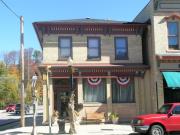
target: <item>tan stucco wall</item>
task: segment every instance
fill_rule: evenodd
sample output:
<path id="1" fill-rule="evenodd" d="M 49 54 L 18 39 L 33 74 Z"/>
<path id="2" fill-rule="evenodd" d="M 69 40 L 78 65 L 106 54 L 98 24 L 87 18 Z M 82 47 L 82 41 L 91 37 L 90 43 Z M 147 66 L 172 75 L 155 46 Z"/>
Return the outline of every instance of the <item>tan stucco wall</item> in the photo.
<path id="1" fill-rule="evenodd" d="M 118 35 L 114 36 L 94 35 L 46 35 L 44 36 L 43 59 L 43 63 L 68 63 L 65 61 L 58 61 L 58 37 L 61 36 L 72 36 L 73 56 L 73 62 L 76 63 L 94 63 L 94 61 L 88 61 L 87 58 L 87 36 L 96 36 L 101 38 L 101 60 L 97 62 L 100 63 L 142 63 L 142 45 L 141 36 L 139 35 Z M 127 60 L 115 60 L 114 38 L 114 37 L 128 37 L 128 51 L 129 59 Z"/>
<path id="2" fill-rule="evenodd" d="M 176 64 L 172 63 L 166 64 L 168 63 L 160 63 L 160 67 L 159 68 L 159 63 L 157 61 L 156 55 L 180 55 L 180 51 L 179 50 L 173 51 L 169 50 L 168 47 L 168 35 L 167 24 L 167 20 L 163 19 L 165 18 L 163 17 L 170 16 L 173 14 L 180 14 L 180 6 L 179 0 L 155 0 L 154 4 L 154 0 L 150 0 L 150 3 L 135 17 L 134 21 L 137 22 L 144 22 L 150 19 L 151 25 L 148 29 L 148 47 L 150 67 L 149 76 L 151 89 L 149 91 L 152 97 L 151 99 L 147 99 L 147 100 L 152 101 L 152 111 L 156 112 L 157 108 L 161 106 L 164 102 L 164 98 L 163 81 L 161 73 L 159 69 L 175 69 L 179 66 L 176 62 Z M 143 96 L 144 92 L 142 91 L 139 100 L 141 104 L 136 106 L 139 108 L 139 112 L 144 112 L 145 106 L 142 104 L 146 104 L 146 102 L 142 103 L 143 100 L 144 102 Z M 180 20 L 175 20 L 173 21 L 178 21 L 180 26 Z M 134 82 L 138 83 L 138 79 Z M 180 31 L 180 27 L 179 28 L 179 33 Z M 180 36 L 179 39 L 180 41 Z"/>
<path id="3" fill-rule="evenodd" d="M 136 106 L 136 114 L 140 114 L 151 113 L 154 111 L 154 103 L 156 103 L 155 96 L 155 90 L 154 92 L 153 87 L 150 82 L 151 82 L 151 75 L 150 71 L 146 71 L 146 72 L 144 76 L 145 77 L 135 77 L 135 90 Z"/>
<path id="4" fill-rule="evenodd" d="M 155 46 L 156 52 L 154 53 L 159 54 L 168 54 L 172 55 L 171 54 L 173 55 L 175 52 L 170 51 L 168 48 L 168 35 L 167 22 L 169 21 L 164 20 L 164 17 L 172 15 L 171 13 L 167 14 L 166 15 L 161 13 L 162 14 L 158 13 L 160 14 L 157 13 L 155 17 L 154 15 L 154 30 L 155 28 L 154 34 Z M 177 21 L 179 23 L 179 27 L 180 25 L 180 20 L 174 19 L 176 20 L 168 20 L 171 21 Z M 179 28 L 178 32 L 179 30 L 180 32 L 180 27 Z M 178 52 L 175 53 L 180 53 L 180 51 Z M 179 36 L 180 38 L 180 35 Z"/>

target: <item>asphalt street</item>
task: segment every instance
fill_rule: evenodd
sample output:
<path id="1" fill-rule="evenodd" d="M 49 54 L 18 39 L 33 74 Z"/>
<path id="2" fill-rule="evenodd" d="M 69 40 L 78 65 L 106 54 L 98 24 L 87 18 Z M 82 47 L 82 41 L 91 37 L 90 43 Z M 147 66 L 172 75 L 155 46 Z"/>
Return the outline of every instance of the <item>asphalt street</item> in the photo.
<path id="1" fill-rule="evenodd" d="M 0 110 L 0 131 L 7 129 L 18 128 L 20 127 L 20 114 L 15 114 L 15 112 L 6 112 L 6 110 Z M 33 122 L 33 111 L 32 107 L 30 107 L 30 111 L 29 113 L 25 115 L 25 126 L 32 126 Z M 38 106 L 37 109 L 37 124 L 38 126 L 42 126 L 42 106 Z"/>

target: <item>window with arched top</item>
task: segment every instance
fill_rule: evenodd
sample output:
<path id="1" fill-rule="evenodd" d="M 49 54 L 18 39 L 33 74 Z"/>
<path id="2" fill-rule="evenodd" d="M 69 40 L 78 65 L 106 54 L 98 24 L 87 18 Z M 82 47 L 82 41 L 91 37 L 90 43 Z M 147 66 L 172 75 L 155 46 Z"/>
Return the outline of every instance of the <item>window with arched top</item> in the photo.
<path id="1" fill-rule="evenodd" d="M 178 22 L 174 21 L 169 21 L 167 22 L 168 34 L 168 45 L 169 49 L 174 49 L 175 50 L 179 49 L 179 37 L 177 36 L 179 36 L 178 32 L 179 34 L 179 29 L 178 31 L 179 27 Z"/>
<path id="2" fill-rule="evenodd" d="M 167 21 L 168 38 L 168 49 L 173 50 L 179 50 L 180 48 L 180 37 L 179 39 L 180 33 L 179 34 L 180 30 L 180 26 L 179 28 L 180 24 L 180 15 L 176 14 L 172 14 L 172 15 L 164 17 L 164 20 Z"/>

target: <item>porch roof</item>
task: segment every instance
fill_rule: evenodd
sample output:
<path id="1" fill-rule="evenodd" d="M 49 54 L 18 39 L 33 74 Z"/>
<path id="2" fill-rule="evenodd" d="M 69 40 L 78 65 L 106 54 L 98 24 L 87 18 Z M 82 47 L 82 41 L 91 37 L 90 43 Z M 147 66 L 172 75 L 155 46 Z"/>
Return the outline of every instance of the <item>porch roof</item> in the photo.
<path id="1" fill-rule="evenodd" d="M 149 66 L 141 64 L 107 64 L 103 63 L 105 64 L 73 64 L 73 68 L 75 69 L 74 73 L 74 77 L 77 78 L 84 78 L 95 77 L 104 78 L 111 77 L 111 78 L 119 76 L 144 76 L 145 71 L 150 68 L 149 67 Z M 46 66 L 50 66 L 50 71 L 51 73 L 50 77 L 53 78 L 68 78 L 69 76 L 69 70 L 67 64 L 57 64 L 59 65 L 53 64 L 44 64 L 39 67 L 40 69 L 44 69 L 48 67 Z"/>

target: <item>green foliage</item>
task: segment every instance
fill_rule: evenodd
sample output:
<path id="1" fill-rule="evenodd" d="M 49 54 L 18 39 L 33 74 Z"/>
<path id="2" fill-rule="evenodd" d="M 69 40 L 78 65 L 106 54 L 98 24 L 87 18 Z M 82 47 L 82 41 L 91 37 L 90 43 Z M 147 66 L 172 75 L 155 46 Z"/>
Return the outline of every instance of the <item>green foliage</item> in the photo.
<path id="1" fill-rule="evenodd" d="M 9 76 L 3 77 L 0 79 L 0 99 L 6 103 L 6 104 L 11 103 L 16 103 L 18 99 L 18 83 L 16 82 L 18 82 L 13 76 L 7 75 Z"/>
<path id="2" fill-rule="evenodd" d="M 42 53 L 40 51 L 36 50 L 35 50 L 32 56 L 33 56 L 34 62 L 37 64 L 41 63 L 42 59 Z"/>
<path id="3" fill-rule="evenodd" d="M 16 64 L 19 60 L 19 53 L 14 51 L 11 51 L 4 55 L 4 62 L 0 62 L 0 101 L 1 103 L 6 105 L 10 103 L 16 103 L 20 102 L 20 83 L 21 77 L 20 64 Z M 36 86 L 37 94 L 37 98 L 42 101 L 42 84 L 43 84 L 41 79 L 39 69 L 38 71 L 37 65 L 41 63 L 42 57 L 42 53 L 39 51 L 32 48 L 30 48 L 24 50 L 24 79 L 25 95 L 26 95 L 25 99 L 25 103 L 29 104 L 32 103 L 32 95 L 31 82 L 31 78 L 35 71 L 36 72 L 37 72 L 39 76 L 37 82 Z"/>
<path id="4" fill-rule="evenodd" d="M 114 112 L 112 112 L 109 117 L 111 119 L 109 120 L 118 119 L 119 118 L 119 114 Z"/>
<path id="5" fill-rule="evenodd" d="M 0 101 L 0 109 L 4 109 L 5 105 L 5 102 L 4 101 Z"/>
<path id="6" fill-rule="evenodd" d="M 19 81 L 17 77 L 17 74 L 13 74 L 10 72 L 7 71 L 11 68 L 10 67 L 6 67 L 3 63 L 0 63 L 0 97 L 1 103 L 6 104 L 12 103 L 16 103 L 18 100 L 18 87 Z"/>
<path id="7" fill-rule="evenodd" d="M 0 62 L 0 77 L 7 74 L 7 70 L 5 64 L 2 62 Z"/>

